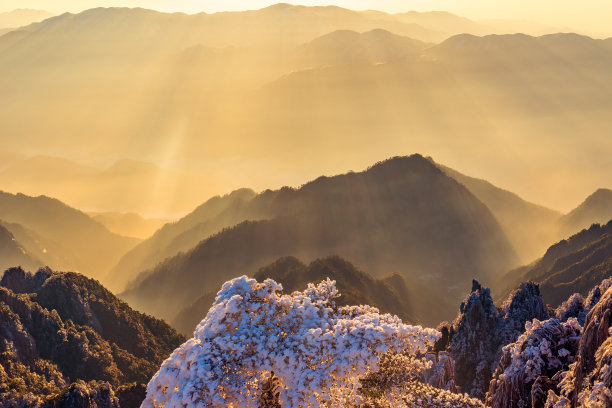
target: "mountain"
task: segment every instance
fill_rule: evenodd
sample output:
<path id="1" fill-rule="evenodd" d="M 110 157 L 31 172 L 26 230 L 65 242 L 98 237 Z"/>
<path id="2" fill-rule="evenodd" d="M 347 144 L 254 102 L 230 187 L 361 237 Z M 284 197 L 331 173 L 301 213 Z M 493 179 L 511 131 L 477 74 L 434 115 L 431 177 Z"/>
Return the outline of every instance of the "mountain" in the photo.
<path id="1" fill-rule="evenodd" d="M 58 181 L 40 191 L 2 187 L 8 191 L 51 195 L 79 208 L 100 211 L 128 211 L 153 214 L 186 212 L 207 197 L 246 185 L 223 169 L 236 165 L 249 175 L 249 187 L 292 185 L 319 172 L 334 173 L 367 165 L 374 159 L 416 151 L 426 152 L 459 169 L 478 168 L 477 175 L 491 177 L 533 201 L 564 209 L 609 180 L 610 165 L 605 153 L 611 148 L 607 132 L 612 99 L 606 90 L 610 83 L 611 42 L 566 33 L 535 38 L 523 35 L 478 37 L 461 33 L 486 34 L 490 31 L 471 31 L 469 22 L 442 14 L 411 14 L 415 23 L 404 21 L 402 16 L 371 12 L 358 12 L 332 7 L 279 6 L 248 12 L 187 15 L 159 13 L 140 9 L 95 9 L 74 15 L 67 14 L 6 34 L 0 38 L 0 93 L 0 121 L 10 138 L 0 139 L 0 150 L 34 151 L 81 158 L 84 163 L 110 163 L 119 156 L 172 164 L 178 169 L 193 167 L 207 180 L 200 195 L 165 184 L 173 193 L 154 197 L 171 201 L 180 193 L 193 198 L 180 209 L 113 208 L 108 196 L 91 188 L 92 184 L 62 185 Z M 141 185 L 131 181 L 120 189 L 121 203 L 131 203 L 143 195 Z M 407 38 L 437 44 L 415 54 Z M 453 33 L 427 29 L 430 19 L 438 27 L 458 25 Z M 3 182 L 26 184 L 18 172 L 17 178 L 0 177 Z M 320 53 L 301 55 L 317 43 Z M 530 146 L 531 157 L 524 156 L 525 146 Z M 62 196 L 50 190 L 60 185 Z M 414 57 L 396 59 L 396 54 Z M 372 144 L 372 134 L 381 142 Z M 316 163 L 303 157 L 317 157 Z M 73 112 L 67 121 L 64 112 Z"/>
<path id="2" fill-rule="evenodd" d="M 142 384 L 147 383 L 163 360 L 185 339 L 163 322 L 135 311 L 114 296 L 97 282 L 75 273 L 61 273 L 45 268 L 33 274 L 25 272 L 20 268 L 12 268 L 5 272 L 0 283 L 0 333 L 3 340 L 0 345 L 3 357 L 0 363 L 0 398 L 3 406 L 46 406 L 43 402 L 54 406 L 67 398 L 89 393 L 110 400 L 125 402 L 121 407 L 128 407 L 127 399 L 143 399 L 145 390 Z M 141 402 L 137 402 L 128 406 L 138 406 Z M 142 385 L 130 385 L 135 382 Z"/>
<path id="3" fill-rule="evenodd" d="M 336 281 L 337 287 L 341 295 L 336 302 L 339 306 L 348 305 L 369 305 L 379 308 L 381 312 L 395 314 L 405 322 L 416 322 L 413 314 L 416 309 L 411 300 L 418 289 L 408 284 L 401 275 L 396 274 L 380 279 L 373 278 L 368 274 L 358 270 L 353 265 L 342 258 L 332 256 L 316 260 L 307 265 L 303 263 L 294 257 L 284 257 L 265 267 L 261 268 L 252 276 L 259 281 L 272 279 L 283 285 L 283 292 L 288 293 L 305 290 L 309 283 L 316 283 L 327 278 Z M 193 304 L 183 309 L 171 322 L 172 326 L 182 333 L 187 335 L 192 333 L 197 324 L 206 315 L 216 296 L 216 292 L 209 292 L 196 300 Z"/>
<path id="4" fill-rule="evenodd" d="M 463 295 L 456 285 L 462 280 L 478 277 L 491 280 L 498 271 L 517 262 L 516 255 L 490 211 L 463 186 L 447 176 L 428 160 L 418 155 L 400 157 L 381 162 L 360 173 L 350 173 L 332 177 L 321 177 L 296 189 L 288 188 L 260 193 L 247 203 L 250 208 L 261 208 L 269 211 L 270 216 L 265 220 L 244 222 L 222 231 L 200 242 L 195 248 L 168 259 L 140 275 L 121 296 L 136 307 L 158 316 L 170 317 L 208 291 L 214 291 L 227 279 L 247 273 L 289 254 L 303 258 L 317 258 L 333 254 L 350 259 L 378 278 L 396 271 L 407 278 L 438 289 L 442 298 L 458 298 Z M 428 324 L 434 315 L 448 314 L 451 310 L 426 313 L 416 318 Z M 413 300 L 417 305 L 421 298 Z"/>
<path id="5" fill-rule="evenodd" d="M 356 64 L 371 64 L 384 63 L 392 61 L 418 57 L 423 49 L 431 45 L 424 42 L 397 35 L 385 30 L 379 29 L 362 33 L 346 30 L 340 30 L 327 34 L 299 47 L 295 52 L 296 68 L 307 68 Z"/>
<path id="6" fill-rule="evenodd" d="M 495 30 L 491 31 L 491 28 L 484 26 L 477 22 L 443 11 L 438 11 L 422 12 L 411 11 L 407 12 L 394 14 L 394 17 L 403 22 L 417 24 L 436 30 L 454 34 L 470 33 L 476 35 L 482 35 L 495 32 Z"/>
<path id="7" fill-rule="evenodd" d="M 214 197 L 177 222 L 168 224 L 123 256 L 115 268 L 113 273 L 122 285 L 134 277 L 134 272 L 152 268 L 157 264 L 167 258 L 191 249 L 204 239 L 226 228 L 247 220 L 259 220 L 273 218 L 275 214 L 270 203 L 274 200 L 278 192 L 267 192 L 253 201 L 257 195 L 254 191 L 247 189 L 239 189 L 228 195 Z M 433 162 L 450 177 L 467 187 L 469 191 L 488 207 L 502 227 L 510 242 L 524 263 L 536 258 L 556 239 L 557 222 L 561 214 L 555 211 L 523 200 L 515 194 L 497 187 L 486 181 L 466 176 L 448 167 Z"/>
<path id="8" fill-rule="evenodd" d="M 143 218 L 140 214 L 134 213 L 100 212 L 102 213 L 90 212 L 88 215 L 114 233 L 124 236 L 133 237 L 141 239 L 145 239 L 149 237 L 163 225 L 170 220 L 155 218 Z"/>
<path id="9" fill-rule="evenodd" d="M 612 218 L 612 190 L 606 189 L 599 189 L 592 194 L 582 203 L 576 208 L 562 217 L 559 221 L 559 232 L 560 236 L 568 236 L 588 227 L 592 224 L 597 223 L 605 223 Z"/>
<path id="10" fill-rule="evenodd" d="M 13 224 L 18 224 L 14 234 L 22 238 L 23 243 L 32 242 L 36 244 L 32 250 L 33 254 L 37 252 L 54 251 L 49 256 L 45 255 L 45 260 L 53 260 L 59 262 L 54 267 L 77 269 L 90 276 L 102 278 L 124 253 L 136 244 L 137 240 L 123 237 L 114 234 L 82 212 L 66 205 L 58 200 L 44 196 L 32 197 L 21 194 L 11 194 L 0 191 L 0 218 L 5 226 L 9 227 Z M 42 240 L 36 239 L 42 236 Z"/>
<path id="11" fill-rule="evenodd" d="M 393 18 L 382 19 L 358 12 L 334 6 L 312 7 L 279 4 L 258 10 L 209 14 L 201 13 L 190 15 L 179 13 L 172 14 L 143 9 L 113 8 L 95 8 L 76 14 L 67 13 L 24 28 L 28 34 L 20 42 L 20 48 L 28 47 L 39 41 L 58 40 L 62 50 L 84 50 L 89 57 L 94 50 L 109 50 L 113 56 L 125 53 L 129 48 L 144 47 L 138 52 L 141 56 L 154 54 L 152 46 L 157 45 L 157 53 L 168 50 L 167 46 L 185 47 L 200 43 L 204 45 L 217 47 L 255 45 L 295 46 L 338 29 L 352 30 L 361 32 L 381 28 L 398 34 L 428 41 L 437 41 L 447 38 L 447 34 L 428 29 L 414 23 L 405 23 Z M 91 48 L 88 52 L 83 44 L 89 44 Z M 0 39 L 0 52 L 4 48 Z M 145 40 L 147 32 L 150 43 Z M 73 38 L 78 33 L 82 38 Z M 64 55 L 75 56 L 72 52 Z"/>
<path id="12" fill-rule="evenodd" d="M 591 405 L 610 406 L 612 399 L 609 392 L 611 381 L 610 361 L 612 356 L 612 343 L 609 330 L 612 307 L 612 281 L 608 279 L 592 289 L 587 299 L 575 294 L 556 311 L 556 317 L 546 320 L 534 320 L 525 324 L 525 332 L 513 343 L 507 345 L 504 349 L 490 384 L 486 399 L 487 406 L 510 408 L 518 406 L 546 407 L 563 406 L 572 408 Z"/>
<path id="13" fill-rule="evenodd" d="M 28 25 L 28 24 L 44 20 L 53 16 L 53 14 L 43 10 L 21 9 L 17 9 L 9 12 L 0 12 L 0 29 L 11 28 L 16 28 Z"/>
<path id="14" fill-rule="evenodd" d="M 539 283 L 545 301 L 553 306 L 557 306 L 575 292 L 579 293 L 584 296 L 595 286 L 604 279 L 612 277 L 612 220 L 604 225 L 595 224 L 579 233 L 559 242 L 548 249 L 543 257 L 531 264 L 511 271 L 500 277 L 499 281 L 500 287 L 507 291 L 518 282 L 530 280 Z"/>
<path id="15" fill-rule="evenodd" d="M 541 320 L 548 319 L 549 313 L 541 296 L 538 286 L 532 283 L 523 283 L 507 297 L 501 308 L 496 307 L 489 289 L 481 286 L 477 281 L 472 282 L 472 292 L 461 302 L 459 313 L 452 324 L 442 325 L 443 341 L 437 347 L 448 350 L 455 363 L 455 379 L 458 386 L 473 397 L 484 399 L 493 374 L 506 345 L 515 341 L 525 330 L 525 325 L 535 319 Z"/>
<path id="16" fill-rule="evenodd" d="M 528 202 L 511 192 L 497 187 L 487 181 L 467 176 L 445 166 L 437 164 L 445 173 L 467 187 L 473 194 L 489 208 L 500 224 L 512 245 L 523 262 L 527 263 L 539 257 L 556 239 L 557 224 L 563 214 L 539 205 Z"/>
<path id="17" fill-rule="evenodd" d="M 5 269 L 14 266 L 21 266 L 25 268 L 34 269 L 43 266 L 42 262 L 31 255 L 22 247 L 11 232 L 0 223 L 0 268 Z"/>
<path id="18" fill-rule="evenodd" d="M 367 145 L 369 154 L 387 155 L 389 150 L 402 151 L 408 150 L 426 151 L 437 157 L 451 157 L 454 162 L 444 161 L 455 168 L 495 169 L 496 179 L 505 180 L 504 185 L 516 185 L 515 190 L 534 201 L 561 208 L 571 205 L 567 192 L 567 184 L 579 180 L 574 197 L 609 182 L 609 162 L 606 154 L 612 147 L 605 131 L 611 120 L 603 111 L 612 107 L 612 99 L 606 89 L 612 82 L 609 67 L 612 62 L 612 53 L 606 41 L 570 34 L 535 37 L 519 34 L 479 37 L 468 35 L 459 35 L 422 51 L 420 58 L 377 65 L 337 66 L 292 72 L 265 86 L 241 107 L 241 112 L 256 112 L 232 124 L 232 129 L 248 129 L 249 135 L 256 134 L 278 141 L 274 148 L 278 155 L 287 155 L 289 144 L 281 135 L 292 134 L 291 147 L 302 153 L 312 151 L 313 145 L 326 151 L 343 151 L 343 157 L 360 158 L 364 153 L 355 147 Z M 578 159 L 574 153 L 577 149 L 588 152 L 589 161 Z M 533 156 L 529 159 L 519 155 L 529 145 Z M 239 138 L 254 150 L 246 132 Z M 385 142 L 372 144 L 372 133 Z M 559 143 L 554 152 L 544 147 Z M 576 132 L 588 135 L 584 138 L 575 138 Z M 300 162 L 297 152 L 293 160 Z M 501 155 L 489 154 L 501 150 Z"/>
<path id="19" fill-rule="evenodd" d="M 224 196 L 216 196 L 208 200 L 184 217 L 175 222 L 165 224 L 148 239 L 140 243 L 124 255 L 113 269 L 112 276 L 118 286 L 124 285 L 129 281 L 135 278 L 138 272 L 152 268 L 157 264 L 165 259 L 173 256 L 180 252 L 189 250 L 206 238 L 226 228 L 247 220 L 257 220 L 266 218 L 270 216 L 264 205 L 246 205 L 257 195 L 254 191 L 247 189 L 241 189 Z"/>

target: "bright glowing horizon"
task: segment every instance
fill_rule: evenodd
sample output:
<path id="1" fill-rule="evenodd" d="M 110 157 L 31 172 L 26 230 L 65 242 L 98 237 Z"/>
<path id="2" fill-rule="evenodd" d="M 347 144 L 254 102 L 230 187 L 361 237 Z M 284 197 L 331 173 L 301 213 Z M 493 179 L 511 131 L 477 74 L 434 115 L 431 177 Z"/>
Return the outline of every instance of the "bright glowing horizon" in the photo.
<path id="1" fill-rule="evenodd" d="M 484 0 L 414 0 L 410 1 L 390 0 L 302 0 L 289 3 L 310 6 L 335 5 L 349 9 L 360 10 L 372 9 L 393 13 L 409 11 L 430 11 L 435 10 L 446 11 L 475 20 L 498 19 L 523 20 L 556 27 L 562 29 L 571 29 L 595 35 L 606 36 L 612 35 L 609 23 L 612 18 L 612 4 L 607 0 L 587 0 L 580 2 L 569 0 L 500 0 L 496 1 Z M 167 12 L 183 12 L 190 13 L 252 10 L 266 7 L 280 2 L 272 0 L 227 0 L 223 2 L 204 0 L 110 0 L 7 0 L 0 8 L 2 12 L 20 8 L 43 9 L 54 13 L 71 12 L 79 12 L 89 8 L 122 6 L 127 7 L 142 7 Z"/>

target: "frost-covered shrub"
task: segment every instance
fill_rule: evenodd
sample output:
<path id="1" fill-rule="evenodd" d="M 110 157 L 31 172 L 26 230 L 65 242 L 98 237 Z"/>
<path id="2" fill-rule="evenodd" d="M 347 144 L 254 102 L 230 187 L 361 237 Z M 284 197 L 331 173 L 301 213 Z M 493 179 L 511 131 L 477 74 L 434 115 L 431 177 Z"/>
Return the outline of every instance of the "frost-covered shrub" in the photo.
<path id="1" fill-rule="evenodd" d="M 564 302 L 557 308 L 555 312 L 556 318 L 562 321 L 566 321 L 570 318 L 576 318 L 581 325 L 584 325 L 584 320 L 588 311 L 585 308 L 584 304 L 585 300 L 579 293 L 574 293 L 569 299 Z"/>
<path id="2" fill-rule="evenodd" d="M 598 285 L 591 289 L 585 299 L 578 293 L 573 294 L 570 298 L 561 304 L 556 310 L 556 317 L 562 321 L 566 321 L 569 317 L 576 317 L 581 325 L 584 325 L 588 313 L 599 301 L 603 293 L 605 293 L 612 285 L 612 278 L 604 280 Z"/>
<path id="3" fill-rule="evenodd" d="M 269 393 L 271 376 L 275 377 L 280 405 L 284 407 L 346 407 L 360 403 L 363 398 L 360 380 L 376 374 L 379 370 L 381 361 L 400 362 L 401 374 L 411 377 L 426 367 L 425 360 L 413 357 L 428 350 L 439 337 L 438 331 L 403 324 L 398 317 L 379 313 L 377 309 L 367 306 L 336 307 L 333 300 L 338 294 L 334 282 L 329 280 L 308 287 L 304 292 L 295 292 L 290 295 L 282 294 L 282 286 L 269 279 L 261 283 L 243 276 L 224 284 L 208 314 L 197 328 L 194 337 L 178 348 L 164 363 L 149 384 L 143 407 L 257 407 L 261 400 L 262 391 Z M 399 379 L 392 377 L 388 386 L 392 388 Z"/>
<path id="4" fill-rule="evenodd" d="M 560 379 L 557 393 L 551 393 L 545 406 L 550 407 L 561 406 L 565 407 L 604 408 L 612 407 L 612 349 L 612 290 L 609 285 L 609 279 L 590 293 L 586 303 L 589 307 L 592 302 L 596 302 L 590 309 L 586 318 L 581 341 L 573 363 L 569 368 L 559 374 Z"/>

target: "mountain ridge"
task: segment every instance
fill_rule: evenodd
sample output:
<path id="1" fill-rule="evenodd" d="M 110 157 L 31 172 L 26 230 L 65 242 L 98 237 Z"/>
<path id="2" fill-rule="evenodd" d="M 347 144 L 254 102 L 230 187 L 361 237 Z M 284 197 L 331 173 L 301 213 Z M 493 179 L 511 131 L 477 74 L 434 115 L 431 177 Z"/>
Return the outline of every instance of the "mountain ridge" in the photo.
<path id="1" fill-rule="evenodd" d="M 504 263 L 511 264 L 517 261 L 516 255 L 490 211 L 463 186 L 449 177 L 421 155 L 391 159 L 371 166 L 364 172 L 317 178 L 297 189 L 286 188 L 264 192 L 252 199 L 252 208 L 273 209 L 269 220 L 247 221 L 223 230 L 204 240 L 189 251 L 167 259 L 153 269 L 142 273 L 121 296 L 143 310 L 171 318 L 173 314 L 208 290 L 213 292 L 223 281 L 270 263 L 282 256 L 291 255 L 301 258 L 318 258 L 333 254 L 349 259 L 377 277 L 398 271 L 409 279 L 417 277 L 434 282 L 454 271 L 447 287 L 462 276 L 487 275 Z M 434 248 L 445 253 L 434 258 L 426 255 Z M 465 238 L 457 239 L 452 230 Z M 182 293 L 178 299 L 173 293 Z"/>
<path id="2" fill-rule="evenodd" d="M 5 193 L 0 191 L 0 219 L 4 221 L 6 226 L 14 223 L 24 228 L 19 228 L 19 232 L 34 242 L 39 241 L 37 236 L 30 235 L 27 230 L 31 230 L 43 237 L 47 243 L 53 242 L 54 257 L 46 259 L 62 262 L 56 267 L 82 270 L 91 276 L 102 278 L 123 253 L 132 247 L 137 240 L 122 237 L 112 233 L 105 227 L 92 219 L 84 213 L 56 199 L 45 196 L 32 197 L 20 193 L 16 194 Z M 44 247 L 39 249 L 46 252 Z"/>

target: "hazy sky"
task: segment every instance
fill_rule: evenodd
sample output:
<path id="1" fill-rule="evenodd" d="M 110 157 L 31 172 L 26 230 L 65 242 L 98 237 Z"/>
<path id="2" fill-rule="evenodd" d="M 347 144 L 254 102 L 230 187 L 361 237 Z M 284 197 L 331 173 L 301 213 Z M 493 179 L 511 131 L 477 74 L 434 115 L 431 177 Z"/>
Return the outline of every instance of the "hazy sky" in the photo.
<path id="1" fill-rule="evenodd" d="M 555 26 L 570 27 L 593 33 L 604 33 L 609 36 L 612 17 L 612 1 L 607 0 L 437 0 L 302 0 L 294 3 L 309 5 L 325 5 L 334 4 L 351 9 L 374 9 L 395 12 L 414 10 L 421 11 L 444 10 L 475 19 L 501 18 L 527 20 Z M 122 6 L 150 8 L 165 11 L 183 11 L 191 13 L 202 11 L 211 12 L 230 10 L 256 9 L 280 2 L 263 0 L 101 0 L 1 0 L 0 11 L 7 11 L 17 8 L 32 8 L 49 10 L 53 12 L 76 11 L 99 6 Z"/>

